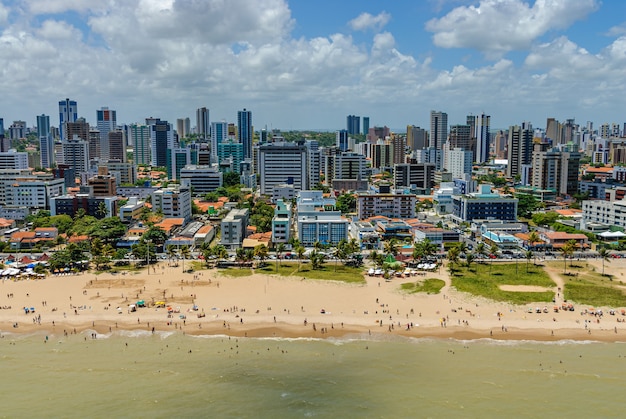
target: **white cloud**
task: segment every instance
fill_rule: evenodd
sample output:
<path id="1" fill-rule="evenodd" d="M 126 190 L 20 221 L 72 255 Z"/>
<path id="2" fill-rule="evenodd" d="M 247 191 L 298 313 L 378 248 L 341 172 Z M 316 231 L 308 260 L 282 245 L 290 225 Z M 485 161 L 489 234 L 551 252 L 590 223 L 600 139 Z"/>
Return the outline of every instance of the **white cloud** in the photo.
<path id="1" fill-rule="evenodd" d="M 442 18 L 429 20 L 426 24 L 426 29 L 434 33 L 433 40 L 436 46 L 447 48 L 470 48 L 485 52 L 491 55 L 504 53 L 513 50 L 521 50 L 529 48 L 533 41 L 550 30 L 567 28 L 576 21 L 584 18 L 598 7 L 596 0 L 581 0 L 572 2 L 568 0 L 536 0 L 532 6 L 521 0 L 482 0 L 478 6 L 463 6 L 455 8 Z"/>
<path id="2" fill-rule="evenodd" d="M 354 30 L 358 31 L 362 31 L 370 29 L 375 30 L 381 30 L 390 20 L 392 16 L 388 13 L 384 11 L 375 16 L 368 13 L 362 13 L 357 17 L 348 22 L 348 25 Z"/>
<path id="3" fill-rule="evenodd" d="M 4 6 L 0 3 L 0 26 L 5 25 L 8 21 L 9 10 Z"/>
<path id="4" fill-rule="evenodd" d="M 31 14 L 39 15 L 40 14 L 53 14 L 62 13 L 68 11 L 77 11 L 82 12 L 105 6 L 106 0 L 93 1 L 77 0 L 27 0 L 28 9 Z"/>
<path id="5" fill-rule="evenodd" d="M 82 35 L 80 31 L 68 23 L 61 21 L 47 20 L 43 22 L 41 27 L 38 32 L 41 37 L 45 39 L 56 40 L 70 40 L 76 41 L 81 39 Z"/>

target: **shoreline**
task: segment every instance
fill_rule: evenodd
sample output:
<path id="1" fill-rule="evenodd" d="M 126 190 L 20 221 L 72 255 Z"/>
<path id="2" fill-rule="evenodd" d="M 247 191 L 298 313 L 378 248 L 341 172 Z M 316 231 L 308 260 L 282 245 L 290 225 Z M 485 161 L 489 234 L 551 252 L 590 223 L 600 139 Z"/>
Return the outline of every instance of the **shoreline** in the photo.
<path id="1" fill-rule="evenodd" d="M 360 336 L 365 339 L 384 337 L 450 339 L 465 341 L 488 339 L 500 341 L 536 341 L 547 342 L 572 341 L 626 342 L 626 317 L 619 314 L 601 316 L 585 314 L 581 305 L 573 312 L 529 313 L 535 305 L 520 306 L 487 300 L 451 289 L 447 272 L 431 272 L 421 277 L 387 282 L 365 275 L 366 284 L 361 285 L 270 275 L 253 272 L 249 276 L 229 277 L 214 269 L 186 273 L 161 261 L 150 272 L 144 271 L 123 275 L 85 273 L 72 276 L 50 276 L 36 281 L 0 281 L 0 307 L 12 307 L 0 309 L 0 334 L 5 335 L 35 335 L 63 336 L 67 333 L 109 335 L 119 331 L 157 333 L 182 333 L 195 336 L 206 335 L 259 338 L 299 338 L 332 339 Z M 399 291 L 400 283 L 437 277 L 447 283 L 440 294 L 407 294 Z M 165 308 L 145 307 L 132 312 L 128 306 L 141 299 L 148 304 L 163 300 L 175 311 L 170 313 Z M 626 263 L 616 263 L 609 268 L 619 273 Z M 35 313 L 25 313 L 22 307 L 35 307 Z"/>

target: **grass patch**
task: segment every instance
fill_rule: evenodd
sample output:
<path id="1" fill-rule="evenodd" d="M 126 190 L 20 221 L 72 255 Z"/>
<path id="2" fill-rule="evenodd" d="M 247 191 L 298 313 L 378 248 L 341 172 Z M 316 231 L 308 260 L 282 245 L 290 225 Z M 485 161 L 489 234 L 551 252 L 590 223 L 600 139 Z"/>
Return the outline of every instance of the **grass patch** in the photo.
<path id="1" fill-rule="evenodd" d="M 316 270 L 312 269 L 310 264 L 301 264 L 298 271 L 298 263 L 282 262 L 278 267 L 273 262 L 255 271 L 270 275 L 291 276 L 301 277 L 306 279 L 325 280 L 329 280 L 350 283 L 362 284 L 366 283 L 363 274 L 363 268 L 344 266 L 341 264 L 328 263 L 321 268 Z"/>
<path id="2" fill-rule="evenodd" d="M 401 290 L 411 294 L 417 293 L 438 294 L 445 285 L 445 282 L 442 280 L 433 278 L 429 278 L 421 282 L 410 282 L 401 284 Z"/>
<path id="3" fill-rule="evenodd" d="M 601 273 L 590 271 L 580 272 L 577 276 L 561 275 L 564 280 L 564 297 L 569 300 L 581 304 L 586 304 L 594 306 L 622 307 L 626 306 L 626 295 L 623 289 L 618 288 L 622 282 L 611 281 L 608 276 L 602 276 Z"/>
<path id="4" fill-rule="evenodd" d="M 219 272 L 221 274 L 232 277 L 242 277 L 251 276 L 253 273 L 251 269 L 247 268 L 239 269 L 241 268 L 228 268 L 224 269 L 220 269 Z"/>
<path id="5" fill-rule="evenodd" d="M 536 302 L 551 302 L 554 297 L 554 292 L 550 291 L 540 292 L 526 292 L 504 291 L 499 288 L 500 285 L 555 287 L 554 283 L 542 269 L 535 266 L 529 268 L 527 273 L 525 263 L 499 263 L 494 264 L 474 264 L 469 270 L 465 267 L 456 267 L 455 271 L 451 277 L 453 286 L 458 290 L 498 301 L 503 301 L 521 305 Z"/>

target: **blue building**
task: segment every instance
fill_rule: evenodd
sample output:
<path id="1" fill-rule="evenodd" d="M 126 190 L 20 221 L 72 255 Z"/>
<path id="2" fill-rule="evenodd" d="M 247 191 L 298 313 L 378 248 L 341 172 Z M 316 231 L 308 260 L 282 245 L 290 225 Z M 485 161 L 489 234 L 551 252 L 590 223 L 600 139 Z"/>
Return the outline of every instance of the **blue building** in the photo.
<path id="1" fill-rule="evenodd" d="M 238 111 L 238 140 L 242 143 L 243 147 L 243 158 L 248 159 L 252 158 L 252 141 L 253 137 L 252 126 L 252 120 L 251 111 L 247 111 L 244 107 L 243 111 Z"/>
<path id="2" fill-rule="evenodd" d="M 518 199 L 491 192 L 491 185 L 484 184 L 479 186 L 479 191 L 476 193 L 464 194 L 466 195 L 453 196 L 453 217 L 459 222 L 470 222 L 476 220 L 488 220 L 517 221 L 517 211 Z"/>
<path id="3" fill-rule="evenodd" d="M 347 130 L 340 130 L 336 132 L 336 145 L 339 149 L 339 150 L 343 152 L 348 151 L 349 148 L 348 139 L 349 138 Z"/>
<path id="4" fill-rule="evenodd" d="M 352 135 L 356 135 L 360 134 L 360 116 L 351 115 L 347 115 L 347 130 L 348 134 Z"/>
<path id="5" fill-rule="evenodd" d="M 168 167 L 168 149 L 175 148 L 174 139 L 173 126 L 166 121 L 162 121 L 159 119 L 147 121 L 150 128 L 151 161 L 151 165 L 157 167 Z"/>
<path id="6" fill-rule="evenodd" d="M 239 143 L 232 140 L 229 140 L 218 144 L 218 162 L 220 167 L 225 166 L 230 167 L 230 170 L 235 172 L 240 173 L 241 162 L 244 160 L 243 153 L 244 155 L 243 144 Z"/>
<path id="7" fill-rule="evenodd" d="M 59 101 L 59 128 L 61 139 L 65 139 L 65 124 L 68 122 L 75 122 L 78 118 L 77 106 L 77 102 L 66 98 L 65 100 Z"/>
<path id="8" fill-rule="evenodd" d="M 40 149 L 41 167 L 46 168 L 52 167 L 54 163 L 54 141 L 51 135 L 50 128 L 50 121 L 49 116 L 43 114 L 37 116 L 37 127 L 38 139 L 40 143 Z"/>

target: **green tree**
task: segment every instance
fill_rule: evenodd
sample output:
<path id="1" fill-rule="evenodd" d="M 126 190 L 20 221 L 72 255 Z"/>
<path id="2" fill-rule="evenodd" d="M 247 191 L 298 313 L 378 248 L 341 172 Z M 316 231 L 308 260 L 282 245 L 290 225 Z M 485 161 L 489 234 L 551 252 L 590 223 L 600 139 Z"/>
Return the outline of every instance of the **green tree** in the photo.
<path id="1" fill-rule="evenodd" d="M 301 261 L 304 256 L 305 250 L 303 246 L 299 245 L 295 248 L 295 250 L 296 256 L 298 260 L 298 273 L 300 270 Z"/>
<path id="2" fill-rule="evenodd" d="M 184 263 L 186 259 L 189 259 L 191 255 L 190 250 L 188 245 L 184 245 L 180 248 L 179 252 L 182 258 L 182 267 L 183 273 L 185 270 Z"/>
<path id="3" fill-rule="evenodd" d="M 538 208 L 538 202 L 535 196 L 528 194 L 516 194 L 516 198 L 518 199 L 517 216 L 521 218 L 530 218 L 535 210 Z"/>
<path id="4" fill-rule="evenodd" d="M 223 186 L 227 188 L 233 186 L 241 185 L 240 184 L 240 175 L 236 172 L 226 172 L 224 173 L 223 174 Z"/>
<path id="5" fill-rule="evenodd" d="M 610 253 L 605 247 L 603 247 L 598 250 L 598 254 L 602 260 L 602 274 L 604 277 L 605 273 L 605 262 L 610 262 L 610 261 L 609 257 Z"/>
<path id="6" fill-rule="evenodd" d="M 254 247 L 254 257 L 258 258 L 260 261 L 260 267 L 264 266 L 264 263 L 266 259 L 267 259 L 269 255 L 269 251 L 268 247 L 264 244 L 261 244 Z"/>
<path id="7" fill-rule="evenodd" d="M 278 272 L 278 266 L 280 265 L 280 261 L 281 257 L 285 250 L 285 244 L 283 243 L 278 243 L 277 247 L 276 248 L 276 269 Z"/>
<path id="8" fill-rule="evenodd" d="M 97 207 L 96 212 L 97 218 L 105 218 L 108 214 L 108 209 L 105 203 L 104 202 L 100 202 Z"/>
<path id="9" fill-rule="evenodd" d="M 338 196 L 336 200 L 336 209 L 340 211 L 343 214 L 352 213 L 356 212 L 356 198 L 354 194 L 345 193 Z"/>
<path id="10" fill-rule="evenodd" d="M 526 259 L 527 259 L 526 268 L 527 274 L 528 272 L 528 268 L 530 260 L 534 257 L 534 252 L 530 250 L 527 250 L 525 254 Z"/>

